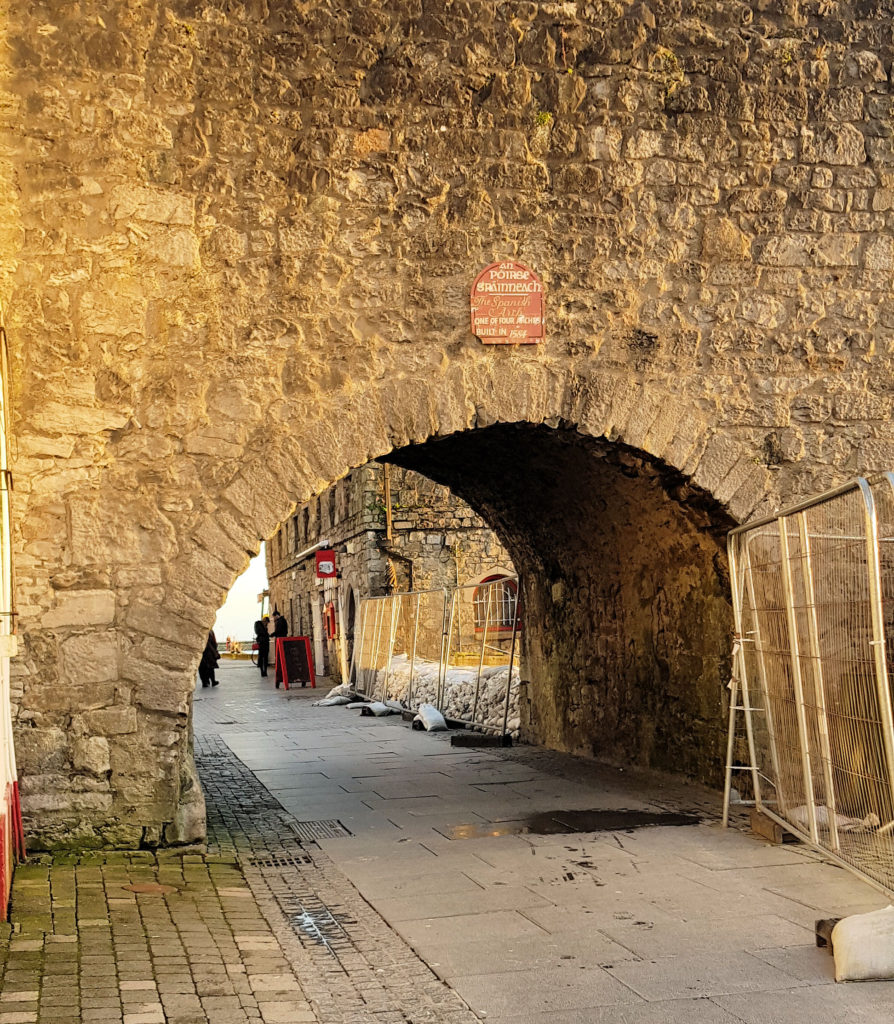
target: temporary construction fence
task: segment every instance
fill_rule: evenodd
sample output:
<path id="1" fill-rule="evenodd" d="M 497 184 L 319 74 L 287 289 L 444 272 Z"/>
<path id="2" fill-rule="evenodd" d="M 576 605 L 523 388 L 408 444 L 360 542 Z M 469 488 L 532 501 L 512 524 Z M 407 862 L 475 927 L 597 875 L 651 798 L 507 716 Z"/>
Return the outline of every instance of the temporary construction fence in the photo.
<path id="1" fill-rule="evenodd" d="M 434 704 L 446 717 L 477 728 L 502 734 L 517 734 L 519 726 L 517 650 L 520 628 L 517 578 L 505 576 L 468 586 L 397 594 L 361 600 L 352 674 L 355 688 L 373 698 L 396 700 L 413 710 L 423 703 Z"/>
<path id="2" fill-rule="evenodd" d="M 729 550 L 736 630 L 724 816 L 728 813 L 737 710 L 744 714 L 755 805 L 794 834 L 889 893 L 894 892 L 894 718 L 892 714 L 892 644 L 894 640 L 894 475 L 888 473 L 869 479 L 863 478 L 730 532 Z"/>

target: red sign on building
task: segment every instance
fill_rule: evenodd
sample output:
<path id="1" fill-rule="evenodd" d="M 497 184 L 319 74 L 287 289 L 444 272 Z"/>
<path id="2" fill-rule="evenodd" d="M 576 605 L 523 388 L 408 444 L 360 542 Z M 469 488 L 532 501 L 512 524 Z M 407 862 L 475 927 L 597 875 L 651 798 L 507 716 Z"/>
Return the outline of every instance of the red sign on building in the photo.
<path id="1" fill-rule="evenodd" d="M 484 344 L 531 344 L 540 342 L 544 334 L 544 307 L 542 282 L 531 269 L 518 262 L 511 261 L 491 264 L 478 275 L 471 289 L 471 315 L 472 331 Z"/>
<path id="2" fill-rule="evenodd" d="M 315 557 L 316 563 L 316 575 L 318 579 L 332 578 L 337 576 L 335 551 L 331 549 L 325 549 L 317 552 Z"/>

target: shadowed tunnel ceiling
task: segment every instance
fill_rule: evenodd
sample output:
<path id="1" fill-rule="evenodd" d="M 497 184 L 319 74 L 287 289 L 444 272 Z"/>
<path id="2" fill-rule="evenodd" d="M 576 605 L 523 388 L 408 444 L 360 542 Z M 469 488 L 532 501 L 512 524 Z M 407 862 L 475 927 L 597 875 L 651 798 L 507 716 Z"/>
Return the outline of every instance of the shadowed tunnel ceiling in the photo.
<path id="1" fill-rule="evenodd" d="M 723 537 L 733 522 L 710 496 L 691 488 L 680 474 L 616 443 L 585 437 L 570 429 L 520 424 L 503 424 L 439 438 L 392 453 L 387 460 L 422 473 L 451 488 L 485 517 L 509 550 L 521 577 L 525 611 L 522 675 L 526 682 L 522 706 L 523 732 L 530 740 L 588 755 L 688 772 L 716 783 L 723 729 L 723 688 L 728 678 L 731 619 Z"/>

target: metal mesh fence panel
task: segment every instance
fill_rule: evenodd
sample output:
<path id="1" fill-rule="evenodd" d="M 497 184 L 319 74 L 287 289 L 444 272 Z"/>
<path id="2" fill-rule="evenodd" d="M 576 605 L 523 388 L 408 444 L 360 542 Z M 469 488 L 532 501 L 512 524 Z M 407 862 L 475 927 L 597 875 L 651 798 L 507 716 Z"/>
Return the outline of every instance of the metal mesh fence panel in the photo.
<path id="1" fill-rule="evenodd" d="M 368 696 L 380 700 L 396 700 L 413 709 L 425 702 L 437 705 L 440 685 L 446 595 L 444 589 L 404 593 L 361 600 L 360 636 L 355 646 L 358 652 L 355 673 L 355 687 Z"/>
<path id="2" fill-rule="evenodd" d="M 738 674 L 754 756 L 753 773 L 756 804 L 808 841 L 884 888 L 894 890 L 894 726 L 891 709 L 891 676 L 887 658 L 894 601 L 894 488 L 887 477 L 869 484 L 864 479 L 730 534 L 730 551 L 739 638 Z"/>
<path id="3" fill-rule="evenodd" d="M 506 731 L 507 721 L 512 720 L 517 730 L 517 685 L 512 687 L 512 678 L 518 676 L 514 655 L 518 625 L 517 580 L 503 577 L 478 584 L 454 589 L 451 596 L 442 678 L 441 709 L 446 717 L 497 732 Z M 510 706 L 515 696 L 515 707 Z"/>
<path id="4" fill-rule="evenodd" d="M 406 702 L 408 707 L 416 709 L 424 702 L 439 707 L 439 699 L 448 593 L 443 589 L 419 592 L 415 593 L 415 640 L 412 662 L 408 669 L 409 683 Z"/>
<path id="5" fill-rule="evenodd" d="M 390 627 L 390 643 L 389 656 L 384 669 L 380 671 L 376 693 L 377 697 L 382 700 L 398 701 L 407 706 L 416 629 L 417 594 L 412 593 L 394 594 L 385 600 L 389 603 Z"/>
<path id="6" fill-rule="evenodd" d="M 390 651 L 391 609 L 388 598 L 370 598 L 360 602 L 360 637 L 357 647 L 355 678 L 355 688 L 371 697 L 376 697 L 381 673 L 387 669 Z"/>
<path id="7" fill-rule="evenodd" d="M 395 700 L 412 709 L 429 702 L 448 718 L 497 732 L 517 732 L 519 724 L 518 708 L 519 678 L 516 657 L 519 622 L 516 579 L 503 577 L 476 585 L 445 590 L 419 591 L 363 600 L 360 607 L 359 636 L 355 644 L 354 676 L 356 689 L 378 700 Z"/>

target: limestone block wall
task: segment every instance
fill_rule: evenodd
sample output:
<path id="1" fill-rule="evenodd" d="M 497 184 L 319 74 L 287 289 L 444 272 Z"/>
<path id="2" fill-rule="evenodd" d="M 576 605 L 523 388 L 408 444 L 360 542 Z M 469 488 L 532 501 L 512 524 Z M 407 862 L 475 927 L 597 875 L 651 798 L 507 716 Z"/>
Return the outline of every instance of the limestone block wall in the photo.
<path id="1" fill-rule="evenodd" d="M 3 4 L 3 227 L 0 233 L 0 294 L 14 357 L 16 538 L 21 642 L 16 713 L 25 810 L 33 843 L 157 844 L 200 836 L 203 810 L 189 755 L 191 685 L 203 637 L 226 590 L 258 546 L 299 505 L 353 468 L 412 443 L 501 423 L 541 424 L 607 440 L 639 461 L 625 472 L 672 471 L 713 508 L 713 527 L 894 461 L 891 410 L 894 169 L 891 12 L 886 0 L 563 2 L 524 0 L 335 0 L 325 3 L 123 0 L 13 3 Z M 499 257 L 527 261 L 546 282 L 547 340 L 521 350 L 484 348 L 468 332 L 468 289 L 479 268 Z M 569 637 L 531 646 L 543 711 L 532 734 L 574 747 L 584 705 L 549 693 L 551 665 L 570 661 Z M 658 665 L 649 647 L 660 632 L 632 591 L 645 639 L 628 664 Z M 577 586 L 559 562 L 551 585 Z M 579 595 L 610 602 L 593 581 Z M 518 532 L 518 555 L 534 534 Z"/>

